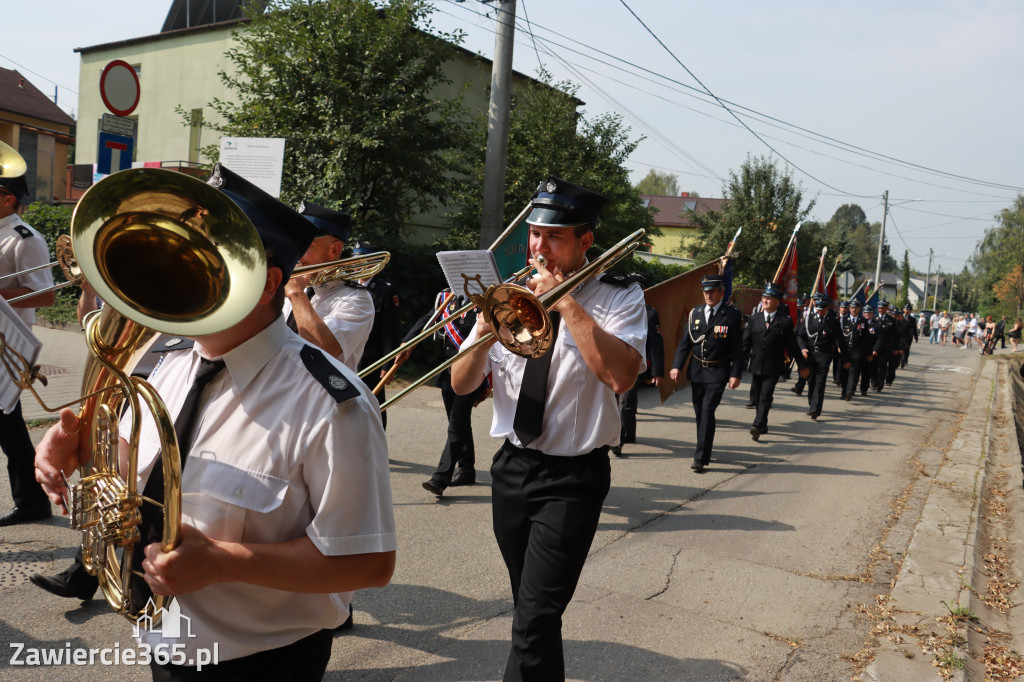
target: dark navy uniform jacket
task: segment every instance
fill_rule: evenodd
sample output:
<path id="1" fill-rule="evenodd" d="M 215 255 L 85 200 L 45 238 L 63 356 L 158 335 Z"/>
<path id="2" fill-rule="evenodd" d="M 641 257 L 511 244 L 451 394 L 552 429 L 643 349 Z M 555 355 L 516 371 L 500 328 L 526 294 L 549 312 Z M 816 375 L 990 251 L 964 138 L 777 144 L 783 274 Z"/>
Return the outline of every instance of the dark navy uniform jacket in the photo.
<path id="1" fill-rule="evenodd" d="M 743 361 L 742 316 L 738 309 L 723 302 L 719 306 L 709 324 L 705 322 L 706 305 L 702 304 L 691 310 L 674 358 L 672 368 L 681 369 L 692 352 L 688 375 L 691 382 L 707 383 L 726 382 L 732 377 L 741 378 Z"/>
<path id="2" fill-rule="evenodd" d="M 791 320 L 788 315 L 781 314 L 781 305 L 768 326 L 765 322 L 765 314 L 762 310 L 749 316 L 743 335 L 743 345 L 744 355 L 750 354 L 750 369 L 753 374 L 768 375 L 777 375 L 782 373 L 786 365 L 785 353 L 796 360 L 799 368 L 803 368 L 806 364 L 800 352 Z"/>
<path id="3" fill-rule="evenodd" d="M 835 352 L 846 357 L 848 353 L 847 342 L 835 313 L 831 310 L 826 313 L 823 320 L 819 320 L 818 314 L 814 311 L 803 320 L 797 329 L 797 341 L 802 351 L 806 350 L 815 356 L 815 360 L 819 361 L 826 355 L 830 358 Z"/>

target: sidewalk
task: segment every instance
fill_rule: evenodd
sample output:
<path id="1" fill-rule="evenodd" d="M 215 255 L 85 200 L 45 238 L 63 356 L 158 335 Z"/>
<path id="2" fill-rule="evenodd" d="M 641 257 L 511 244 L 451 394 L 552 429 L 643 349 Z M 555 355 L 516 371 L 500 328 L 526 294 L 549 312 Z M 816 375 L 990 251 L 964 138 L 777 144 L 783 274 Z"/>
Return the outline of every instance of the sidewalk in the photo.
<path id="1" fill-rule="evenodd" d="M 999 524 L 999 517 L 1013 518 L 1012 509 L 1021 509 L 1022 493 L 1021 458 L 1013 420 L 1014 401 L 1007 375 L 1015 363 L 990 359 L 983 363 L 966 411 L 934 472 L 924 463 L 921 474 L 927 482 L 927 499 L 890 595 L 869 615 L 877 620 L 873 632 L 879 638 L 880 648 L 862 678 L 879 682 L 942 679 L 941 669 L 953 680 L 1009 679 L 992 674 L 1003 668 L 996 659 L 1003 654 L 1007 665 L 1021 664 L 1008 653 L 1024 651 L 1024 635 L 1020 617 L 1007 615 L 1024 561 L 1024 531 L 1011 522 Z M 993 576 L 990 565 L 1000 550 L 999 562 L 1013 576 Z M 999 594 L 992 595 L 992 578 L 1008 577 L 995 586 Z M 992 548 L 993 537 L 1001 541 L 1001 547 Z M 994 667 L 989 668 L 975 659 L 988 660 Z M 998 646 L 995 657 L 987 647 Z"/>

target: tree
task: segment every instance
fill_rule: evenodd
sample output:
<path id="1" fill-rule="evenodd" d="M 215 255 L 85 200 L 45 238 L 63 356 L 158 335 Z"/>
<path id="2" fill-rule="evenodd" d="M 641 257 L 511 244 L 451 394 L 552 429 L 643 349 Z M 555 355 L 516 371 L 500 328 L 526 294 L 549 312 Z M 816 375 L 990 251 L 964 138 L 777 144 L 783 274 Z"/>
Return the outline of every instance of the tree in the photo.
<path id="1" fill-rule="evenodd" d="M 901 280 L 902 284 L 901 291 L 898 301 L 898 305 L 905 305 L 909 303 L 910 280 L 911 274 L 908 251 L 905 249 L 902 267 L 902 275 Z"/>
<path id="2" fill-rule="evenodd" d="M 660 196 L 678 196 L 680 192 L 678 184 L 678 176 L 670 173 L 660 173 L 652 168 L 643 179 L 637 183 L 636 188 L 640 194 Z"/>
<path id="3" fill-rule="evenodd" d="M 1005 301 L 1012 301 L 1016 306 L 1014 316 L 1019 317 L 1021 313 L 1022 304 L 1024 304 L 1024 269 L 1019 265 L 1015 265 L 1013 269 L 994 285 L 993 289 L 998 299 Z"/>
<path id="4" fill-rule="evenodd" d="M 971 269 L 977 280 L 979 292 L 979 304 L 982 312 L 996 314 L 1010 314 L 1017 310 L 1016 297 L 998 294 L 997 287 L 1002 284 L 1001 291 L 1011 290 L 1015 270 L 1024 270 L 1024 195 L 1018 195 L 1011 206 L 1000 211 L 996 218 L 999 224 L 988 229 L 976 248 L 969 262 Z"/>
<path id="5" fill-rule="evenodd" d="M 737 172 L 730 171 L 728 181 L 723 188 L 724 204 L 722 210 L 692 215 L 692 219 L 699 227 L 699 244 L 694 257 L 699 264 L 723 255 L 729 241 L 739 227 L 743 226 L 743 232 L 735 249 L 741 254 L 737 264 L 736 281 L 740 284 L 751 286 L 762 286 L 773 278 L 794 227 L 808 216 L 815 202 L 811 200 L 804 207 L 801 184 L 793 180 L 788 168 L 780 170 L 773 159 L 750 155 Z"/>
<path id="6" fill-rule="evenodd" d="M 429 210 L 448 201 L 460 167 L 453 151 L 465 144 L 466 124 L 459 96 L 446 99 L 435 96 L 438 87 L 449 83 L 442 67 L 453 55 L 451 44 L 461 42 L 460 32 L 433 37 L 415 27 L 429 28 L 430 6 L 423 0 L 393 0 L 383 7 L 371 0 L 270 0 L 265 13 L 258 10 L 227 56 L 236 68 L 219 74 L 233 95 L 231 99 L 217 99 L 210 105 L 224 121 L 214 127 L 225 135 L 286 138 L 281 198 L 294 206 L 305 197 L 353 214 L 358 236 L 387 243 L 401 235 L 401 227 L 413 212 Z M 209 158 L 216 158 L 216 150 L 203 150 Z"/>
<path id="7" fill-rule="evenodd" d="M 639 192 L 630 182 L 624 163 L 641 140 L 631 140 L 620 116 L 607 114 L 591 119 L 577 116 L 576 86 L 566 81 L 554 83 L 546 72 L 538 74 L 539 83 L 517 83 L 512 96 L 504 210 L 505 221 L 511 221 L 527 203 L 541 181 L 552 175 L 599 192 L 609 199 L 602 213 L 602 222 L 595 234 L 595 247 L 603 251 L 626 235 L 640 228 L 652 231 L 652 211 L 641 203 Z M 468 176 L 455 193 L 455 204 L 461 207 L 451 217 L 455 227 L 444 240 L 447 247 L 476 248 L 479 236 L 486 139 L 485 113 L 481 112 L 480 125 L 474 126 L 474 137 L 465 149 L 463 159 Z"/>

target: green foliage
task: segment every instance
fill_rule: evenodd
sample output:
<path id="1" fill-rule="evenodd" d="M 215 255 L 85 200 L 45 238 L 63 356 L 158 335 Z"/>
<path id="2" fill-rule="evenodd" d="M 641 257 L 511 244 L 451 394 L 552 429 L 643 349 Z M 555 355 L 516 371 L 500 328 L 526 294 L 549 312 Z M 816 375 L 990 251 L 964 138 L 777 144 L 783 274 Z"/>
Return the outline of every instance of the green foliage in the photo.
<path id="1" fill-rule="evenodd" d="M 596 232 L 595 249 L 604 250 L 640 227 L 652 232 L 651 210 L 642 205 L 638 190 L 631 185 L 624 163 L 641 140 L 631 140 L 620 116 L 607 114 L 591 119 L 577 116 L 575 94 L 578 88 L 567 81 L 552 83 L 549 74 L 542 72 L 537 76 L 544 84 L 517 83 L 512 96 L 504 210 L 505 224 L 513 219 L 526 205 L 541 181 L 552 175 L 599 192 L 609 199 Z M 463 151 L 463 160 L 469 175 L 454 194 L 455 202 L 461 208 L 450 216 L 454 227 L 444 242 L 449 248 L 478 248 L 486 142 L 486 113 L 482 112 L 473 130 L 473 140 Z"/>
<path id="2" fill-rule="evenodd" d="M 1021 278 L 1017 275 L 1024 266 L 1024 195 L 1018 195 L 1011 206 L 1000 211 L 997 217 L 997 225 L 987 230 L 969 262 L 974 281 L 963 281 L 964 286 L 974 286 L 980 312 L 986 314 L 1019 316 L 1024 305 L 1024 288 L 1021 284 Z M 957 289 L 961 288 L 961 275 L 957 275 Z"/>
<path id="3" fill-rule="evenodd" d="M 69 234 L 72 207 L 63 205 L 54 205 L 38 202 L 26 206 L 22 219 L 42 234 L 46 240 L 52 261 L 54 257 L 56 240 L 61 235 Z M 57 291 L 55 303 L 49 307 L 36 309 L 38 315 L 54 322 L 74 322 L 77 318 L 77 302 L 80 290 L 72 286 Z M 51 270 L 56 284 L 66 281 L 60 268 L 55 266 Z"/>
<path id="4" fill-rule="evenodd" d="M 909 303 L 910 280 L 911 274 L 908 251 L 905 250 L 902 268 L 902 286 L 898 302 L 901 306 Z"/>
<path id="5" fill-rule="evenodd" d="M 659 173 L 656 169 L 651 169 L 647 175 L 640 181 L 636 184 L 636 188 L 640 194 L 663 196 L 678 196 L 680 192 L 678 182 L 678 176 L 671 173 Z"/>
<path id="6" fill-rule="evenodd" d="M 744 230 L 735 249 L 741 254 L 737 262 L 737 285 L 760 287 L 773 278 L 794 227 L 808 216 L 815 203 L 813 199 L 804 206 L 801 185 L 794 181 L 788 169 L 779 169 L 773 159 L 749 155 L 737 173 L 730 170 L 728 183 L 723 187 L 723 196 L 726 200 L 722 210 L 692 215 L 699 228 L 699 243 L 694 258 L 697 263 L 707 262 L 724 254 L 728 243 L 740 226 Z M 808 258 L 802 252 L 807 248 L 814 249 L 814 238 L 808 238 L 802 228 L 798 240 L 798 257 Z M 806 269 L 807 259 L 800 263 L 801 276 Z M 813 270 L 808 276 L 808 282 L 815 276 Z M 816 264 L 818 255 L 810 257 Z"/>
<path id="7" fill-rule="evenodd" d="M 383 6 L 370 0 L 272 0 L 264 13 L 257 13 L 227 55 L 235 69 L 219 75 L 232 94 L 230 100 L 216 100 L 210 105 L 224 121 L 214 128 L 225 135 L 286 138 L 281 200 L 296 206 L 304 197 L 353 214 L 357 238 L 390 244 L 401 236 L 401 227 L 412 213 L 448 203 L 460 168 L 455 150 L 466 147 L 466 131 L 461 96 L 438 99 L 436 89 L 449 83 L 443 69 L 463 35 L 459 32 L 433 37 L 415 28 L 430 29 L 430 6 L 422 0 L 393 0 Z M 209 158 L 215 158 L 215 150 L 203 150 Z"/>
<path id="8" fill-rule="evenodd" d="M 856 204 L 843 204 L 833 215 L 823 229 L 822 240 L 829 249 L 829 253 L 844 256 L 840 271 L 852 271 L 857 277 L 873 276 L 877 263 L 878 242 L 881 229 L 881 222 L 869 223 L 862 208 Z M 898 264 L 891 256 L 883 254 L 882 271 L 896 271 Z"/>

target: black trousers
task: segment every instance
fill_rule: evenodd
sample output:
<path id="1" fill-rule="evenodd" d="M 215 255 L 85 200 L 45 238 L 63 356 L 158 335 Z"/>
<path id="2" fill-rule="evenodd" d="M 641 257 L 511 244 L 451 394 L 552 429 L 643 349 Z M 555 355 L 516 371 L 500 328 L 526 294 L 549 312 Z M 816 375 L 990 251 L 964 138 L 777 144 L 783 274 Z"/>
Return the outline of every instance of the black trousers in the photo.
<path id="1" fill-rule="evenodd" d="M 892 384 L 894 380 L 901 356 L 894 354 L 896 351 L 890 351 L 888 357 L 886 365 L 885 384 Z"/>
<path id="2" fill-rule="evenodd" d="M 638 404 L 638 390 L 651 378 L 647 372 L 638 376 L 633 386 L 620 396 L 620 418 L 621 424 L 620 443 L 634 443 L 636 438 L 636 416 Z"/>
<path id="3" fill-rule="evenodd" d="M 439 379 L 443 401 L 448 420 L 447 440 L 437 469 L 432 476 L 433 480 L 442 482 L 446 487 L 450 482 L 456 468 L 475 469 L 475 451 L 472 428 L 472 413 L 478 393 L 487 386 L 485 381 L 473 394 L 459 395 L 454 392 L 451 386 L 450 371 L 446 370 Z"/>
<path id="4" fill-rule="evenodd" d="M 694 456 L 694 461 L 705 466 L 710 462 L 716 425 L 715 412 L 723 397 L 727 382 L 717 382 L 711 383 L 691 382 L 692 402 L 696 420 L 697 430 L 697 437 Z"/>
<path id="5" fill-rule="evenodd" d="M 754 373 L 751 380 L 751 400 L 757 403 L 756 414 L 752 426 L 763 429 L 767 427 L 767 417 L 773 403 L 774 391 L 779 378 L 778 374 L 766 375 Z"/>
<path id="6" fill-rule="evenodd" d="M 512 644 L 504 675 L 506 681 L 565 680 L 561 617 L 572 597 L 597 528 L 603 502 L 610 486 L 610 466 L 607 446 L 577 457 L 554 457 L 532 450 L 517 448 L 506 441 L 495 456 L 491 469 L 493 527 L 496 540 L 508 570 L 515 607 L 512 626 Z"/>
<path id="7" fill-rule="evenodd" d="M 34 470 L 34 448 L 22 415 L 21 401 L 19 401 L 10 414 L 0 413 L 0 446 L 7 458 L 7 467 L 13 500 L 16 507 L 27 508 L 49 506 L 49 500 L 36 480 Z"/>
<path id="8" fill-rule="evenodd" d="M 151 663 L 151 671 L 154 682 L 187 682 L 195 680 L 215 680 L 219 682 L 246 682 L 252 680 L 275 682 L 282 680 L 301 682 L 315 682 L 323 679 L 331 654 L 333 635 L 331 630 L 323 629 L 289 645 L 222 662 L 217 665 L 210 665 L 198 670 L 194 667 Z"/>
<path id="9" fill-rule="evenodd" d="M 832 353 L 810 351 L 807 358 L 809 370 L 808 383 L 808 403 L 810 412 L 820 413 L 822 409 L 829 368 L 832 361 Z"/>
<path id="10" fill-rule="evenodd" d="M 851 356 L 851 366 L 848 371 L 848 378 L 843 390 L 850 395 L 854 395 L 859 387 L 862 392 L 868 389 L 870 378 L 870 367 L 868 361 L 868 356 L 861 354 L 853 353 Z"/>

